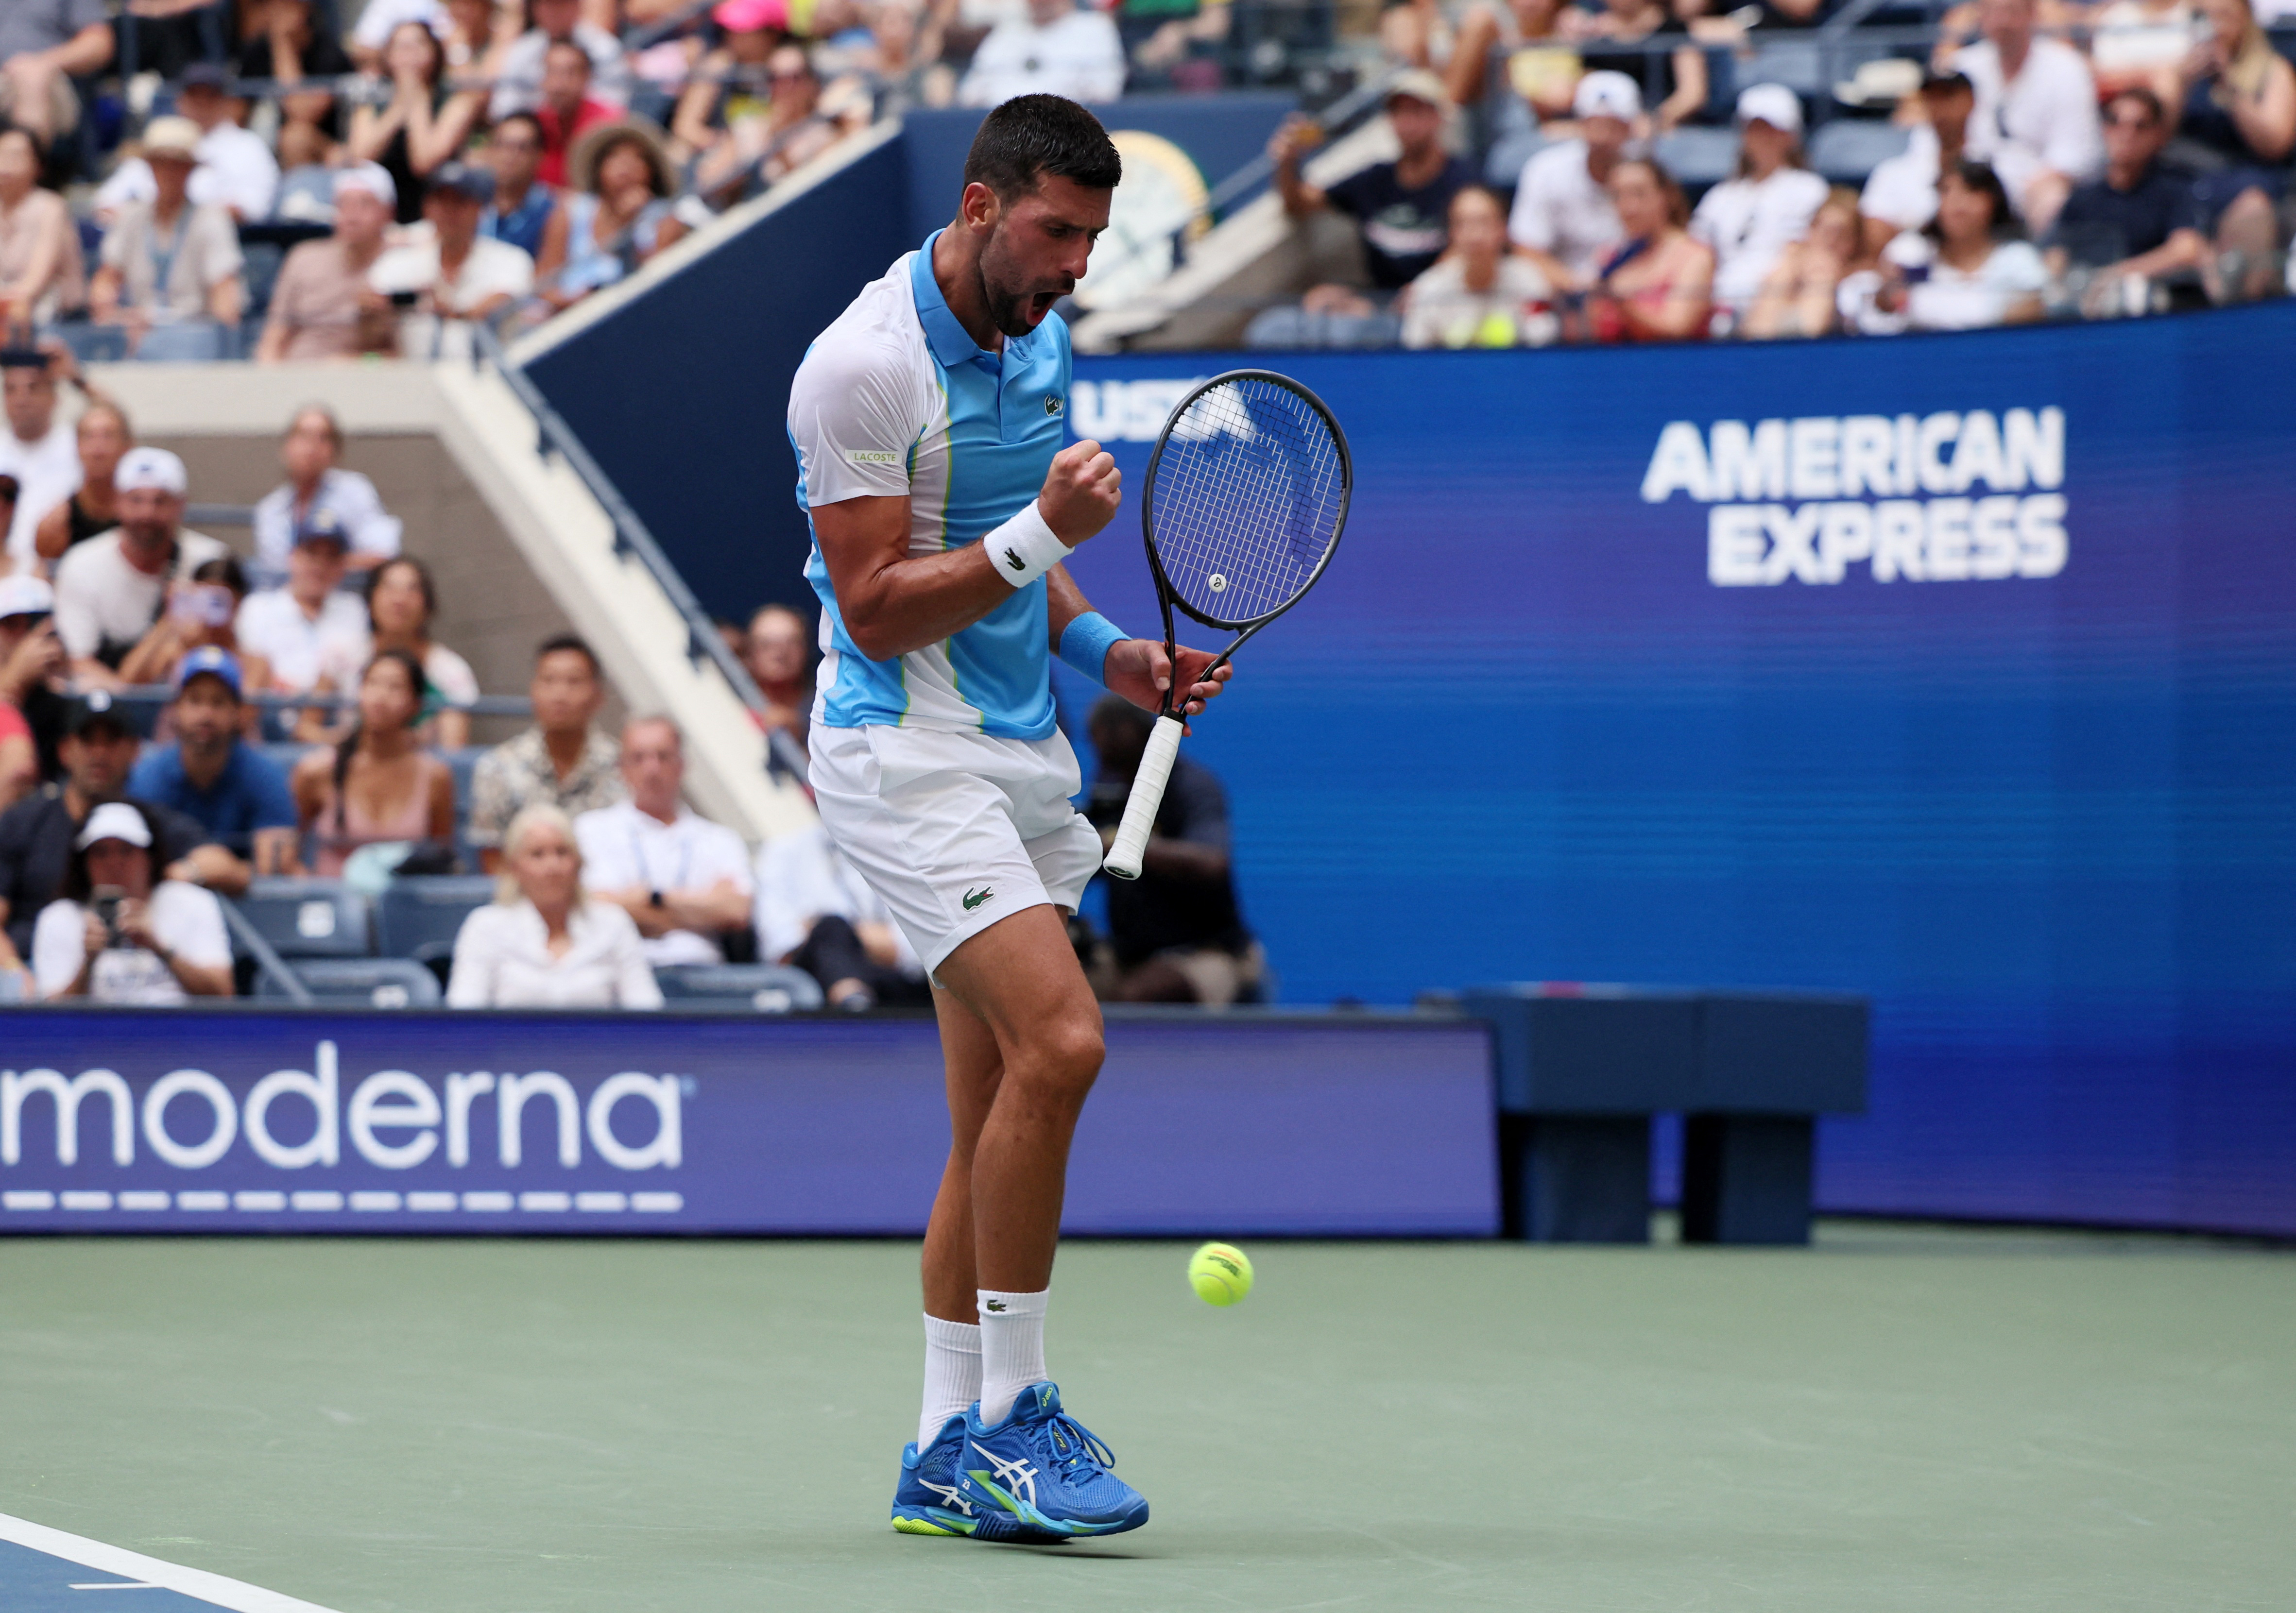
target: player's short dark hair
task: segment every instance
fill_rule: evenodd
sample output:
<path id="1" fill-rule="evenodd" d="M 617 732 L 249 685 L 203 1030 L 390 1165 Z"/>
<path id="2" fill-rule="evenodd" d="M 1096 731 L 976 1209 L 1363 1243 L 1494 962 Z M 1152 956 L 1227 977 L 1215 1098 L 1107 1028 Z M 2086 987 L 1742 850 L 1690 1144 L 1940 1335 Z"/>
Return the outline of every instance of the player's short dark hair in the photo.
<path id="1" fill-rule="evenodd" d="M 1046 176 L 1065 177 L 1088 188 L 1112 190 L 1121 178 L 1121 159 L 1103 127 L 1093 113 L 1073 101 L 1052 94 L 1032 94 L 1005 101 L 983 119 L 969 151 L 964 172 L 964 182 L 984 184 L 1002 200 L 1033 191 Z"/>
<path id="2" fill-rule="evenodd" d="M 535 658 L 537 665 L 553 654 L 562 652 L 577 653 L 585 659 L 594 679 L 603 679 L 603 670 L 595 652 L 584 638 L 576 634 L 569 632 L 554 635 L 544 640 L 537 650 Z"/>

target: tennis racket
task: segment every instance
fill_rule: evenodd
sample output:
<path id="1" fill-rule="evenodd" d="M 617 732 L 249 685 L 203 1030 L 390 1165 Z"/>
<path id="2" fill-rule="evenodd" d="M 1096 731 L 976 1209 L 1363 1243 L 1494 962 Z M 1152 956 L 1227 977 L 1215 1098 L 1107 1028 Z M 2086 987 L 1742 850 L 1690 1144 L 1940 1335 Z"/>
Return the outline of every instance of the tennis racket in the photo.
<path id="1" fill-rule="evenodd" d="M 1178 677 L 1175 610 L 1205 626 L 1238 635 L 1197 680 L 1226 663 L 1248 639 L 1297 602 L 1323 574 L 1340 540 L 1351 494 L 1353 466 L 1344 436 L 1333 414 L 1315 394 L 1293 380 L 1263 370 L 1237 370 L 1210 379 L 1181 398 L 1162 428 L 1149 462 L 1142 507 L 1144 536 L 1175 675 L 1139 764 L 1117 835 L 1103 866 L 1111 877 L 1136 880 L 1181 739 L 1186 692 Z"/>

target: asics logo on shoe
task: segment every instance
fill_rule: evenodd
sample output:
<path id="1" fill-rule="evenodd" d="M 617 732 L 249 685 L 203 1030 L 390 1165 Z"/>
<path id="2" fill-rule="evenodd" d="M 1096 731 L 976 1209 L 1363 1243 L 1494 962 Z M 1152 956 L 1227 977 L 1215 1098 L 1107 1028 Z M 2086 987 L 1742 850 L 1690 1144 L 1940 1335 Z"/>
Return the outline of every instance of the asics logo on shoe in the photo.
<path id="1" fill-rule="evenodd" d="M 1037 1504 L 1036 1484 L 1037 1471 L 1026 1458 L 1015 1458 L 1008 1462 L 1002 1459 L 972 1441 L 972 1449 L 991 1465 L 996 1481 L 1011 1494 L 1032 1507 Z"/>
<path id="2" fill-rule="evenodd" d="M 1001 1313 L 1008 1309 L 1005 1304 L 999 1300 L 991 1299 L 986 1302 L 985 1307 L 988 1311 Z"/>
<path id="3" fill-rule="evenodd" d="M 918 1482 L 925 1488 L 941 1498 L 944 1506 L 969 1516 L 972 1513 L 972 1503 L 962 1496 L 957 1486 L 939 1485 L 920 1476 Z"/>

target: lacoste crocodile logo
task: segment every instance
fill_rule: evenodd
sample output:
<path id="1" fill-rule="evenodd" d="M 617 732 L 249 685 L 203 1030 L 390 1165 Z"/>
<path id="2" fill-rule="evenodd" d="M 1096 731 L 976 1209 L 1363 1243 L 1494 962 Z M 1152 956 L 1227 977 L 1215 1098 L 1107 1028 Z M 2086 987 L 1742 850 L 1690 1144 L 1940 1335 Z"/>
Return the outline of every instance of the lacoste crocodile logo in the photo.
<path id="1" fill-rule="evenodd" d="M 962 906 L 968 912 L 972 911 L 993 896 L 993 888 L 984 888 L 976 892 L 969 891 L 962 897 Z"/>
<path id="2" fill-rule="evenodd" d="M 1005 561 L 1017 572 L 1027 569 L 1026 561 L 1020 556 L 1014 549 L 1008 547 L 1004 553 Z"/>
<path id="3" fill-rule="evenodd" d="M 1004 1303 L 1000 1300 L 991 1299 L 986 1302 L 986 1308 L 992 1312 L 1002 1313 L 1008 1308 Z"/>

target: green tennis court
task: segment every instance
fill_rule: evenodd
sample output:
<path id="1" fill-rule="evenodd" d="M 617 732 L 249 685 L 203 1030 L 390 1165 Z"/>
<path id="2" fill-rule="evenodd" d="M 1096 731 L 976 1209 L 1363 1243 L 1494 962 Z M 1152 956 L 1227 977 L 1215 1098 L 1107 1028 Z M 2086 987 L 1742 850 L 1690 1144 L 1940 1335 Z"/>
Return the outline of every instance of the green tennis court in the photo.
<path id="1" fill-rule="evenodd" d="M 2284 1609 L 2296 1586 L 2296 1256 L 2206 1240 L 1827 1224 L 1811 1251 L 1262 1243 L 1253 1298 L 1219 1313 L 1188 1294 L 1179 1245 L 1074 1243 L 1062 1251 L 1049 1335 L 1054 1375 L 1155 1507 L 1148 1529 L 1102 1544 L 1029 1550 L 895 1535 L 884 1522 L 897 1451 L 914 1424 L 917 1358 L 914 1246 L 894 1243 L 32 1240 L 0 1242 L 0 1512 L 353 1613 L 701 1613 L 756 1608 L 1824 1609 Z M 139 1605 L 125 1588 L 60 1604 Z"/>

